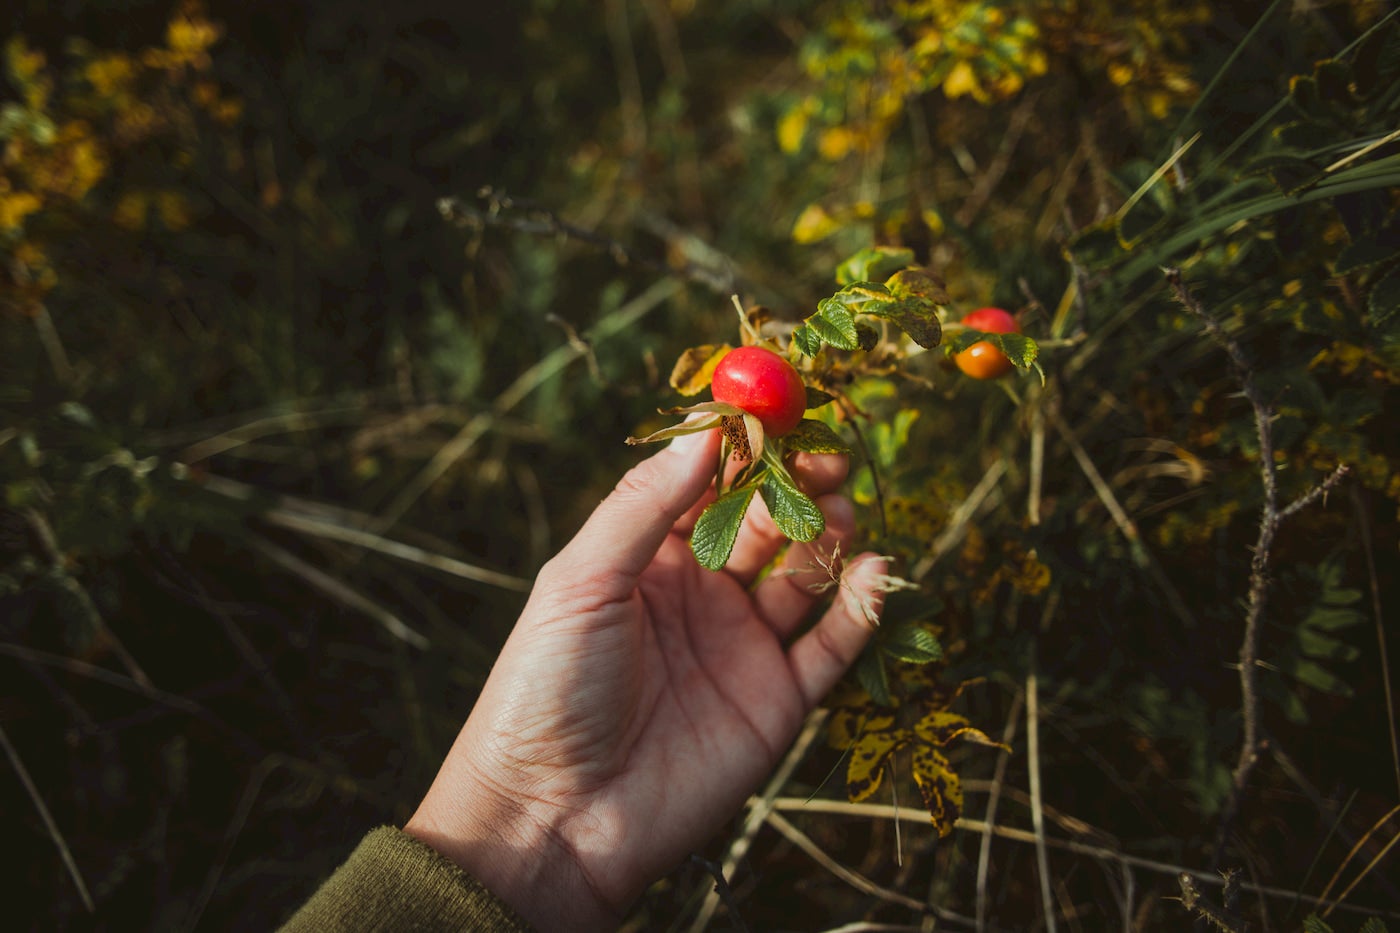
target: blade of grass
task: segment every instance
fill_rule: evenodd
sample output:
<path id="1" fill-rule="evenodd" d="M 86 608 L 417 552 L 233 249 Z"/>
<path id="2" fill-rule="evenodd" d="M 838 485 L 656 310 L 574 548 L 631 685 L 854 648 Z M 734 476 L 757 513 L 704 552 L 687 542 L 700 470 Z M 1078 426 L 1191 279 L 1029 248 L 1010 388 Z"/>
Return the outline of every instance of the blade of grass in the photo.
<path id="1" fill-rule="evenodd" d="M 87 911 L 95 913 L 95 906 L 81 872 L 57 824 L 2 725 L 0 725 L 0 744 L 31 801 L 34 805 L 51 839 L 54 843 Z"/>

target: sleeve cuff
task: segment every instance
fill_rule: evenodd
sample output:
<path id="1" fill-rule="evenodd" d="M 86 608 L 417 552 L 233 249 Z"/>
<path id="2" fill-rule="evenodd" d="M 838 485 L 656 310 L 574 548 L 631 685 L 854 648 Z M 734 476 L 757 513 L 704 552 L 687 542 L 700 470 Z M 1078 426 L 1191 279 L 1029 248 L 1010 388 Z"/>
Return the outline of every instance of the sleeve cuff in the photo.
<path id="1" fill-rule="evenodd" d="M 285 924 L 282 932 L 374 930 L 381 931 L 418 930 L 501 931 L 505 933 L 535 933 L 529 925 L 484 886 L 429 846 L 393 827 L 384 825 L 369 832 L 347 860 Z"/>

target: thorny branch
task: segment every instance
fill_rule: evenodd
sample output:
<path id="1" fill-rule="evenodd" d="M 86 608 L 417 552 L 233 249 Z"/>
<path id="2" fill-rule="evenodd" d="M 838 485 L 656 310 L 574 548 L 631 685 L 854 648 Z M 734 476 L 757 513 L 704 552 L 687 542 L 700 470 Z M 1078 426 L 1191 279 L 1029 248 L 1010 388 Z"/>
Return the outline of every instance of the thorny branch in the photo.
<path id="1" fill-rule="evenodd" d="M 606 252 L 619 266 L 635 266 L 670 275 L 701 285 L 721 295 L 731 295 L 740 283 L 731 269 L 718 269 L 686 260 L 669 262 L 642 255 L 613 238 L 568 222 L 551 210 L 530 200 L 519 198 L 488 185 L 477 190 L 477 197 L 483 206 L 474 206 L 456 197 L 449 196 L 439 199 L 437 207 L 444 219 L 459 226 L 475 228 L 500 227 L 538 236 L 550 236 L 582 242 Z"/>
<path id="2" fill-rule="evenodd" d="M 1344 462 L 1312 490 L 1280 509 L 1272 429 L 1276 413 L 1260 393 L 1252 368 L 1239 345 L 1205 309 L 1183 281 L 1179 268 L 1163 269 L 1167 282 L 1179 302 L 1189 311 L 1201 319 L 1208 333 L 1226 352 L 1244 395 L 1252 406 L 1259 450 L 1259 466 L 1264 493 L 1258 536 L 1253 550 L 1245 627 L 1239 655 L 1243 735 L 1239 757 L 1232 778 L 1231 793 L 1222 812 L 1212 865 L 1218 866 L 1248 780 L 1263 748 L 1258 729 L 1257 671 L 1261 623 L 1269 594 L 1271 549 L 1282 521 L 1325 496 L 1349 470 Z"/>

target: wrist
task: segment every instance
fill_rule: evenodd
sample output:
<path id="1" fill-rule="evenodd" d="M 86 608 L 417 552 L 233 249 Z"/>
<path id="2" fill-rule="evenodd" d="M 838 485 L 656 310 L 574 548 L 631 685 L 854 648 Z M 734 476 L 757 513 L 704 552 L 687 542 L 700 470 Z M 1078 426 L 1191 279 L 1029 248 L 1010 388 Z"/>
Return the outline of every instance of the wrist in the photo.
<path id="1" fill-rule="evenodd" d="M 535 928 L 542 931 L 597 931 L 614 929 L 622 917 L 620 908 L 611 904 L 588 875 L 560 827 L 530 810 L 526 796 L 512 793 L 484 775 L 475 772 L 472 758 L 454 748 L 418 809 L 403 830 L 451 860 L 508 905 Z"/>

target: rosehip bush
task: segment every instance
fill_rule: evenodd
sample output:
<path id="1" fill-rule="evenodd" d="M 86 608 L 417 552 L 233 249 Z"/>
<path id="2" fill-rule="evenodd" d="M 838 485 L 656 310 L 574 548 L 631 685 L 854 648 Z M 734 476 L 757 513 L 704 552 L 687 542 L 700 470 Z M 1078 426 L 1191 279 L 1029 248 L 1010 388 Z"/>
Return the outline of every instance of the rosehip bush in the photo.
<path id="1" fill-rule="evenodd" d="M 839 266 L 835 275 L 841 290 L 819 302 L 816 311 L 791 328 L 781 327 L 761 306 L 745 310 L 736 297 L 742 345 L 704 345 L 684 351 L 671 373 L 671 387 L 684 396 L 698 395 L 709 387 L 713 400 L 662 412 L 698 416 L 628 442 L 636 445 L 719 428 L 723 434 L 722 455 L 716 471 L 716 498 L 699 517 L 691 539 L 692 549 L 701 565 L 717 571 L 727 562 L 745 513 L 755 493 L 761 494 L 779 530 L 793 541 L 813 541 L 824 531 L 824 518 L 814 502 L 798 488 L 784 461 L 793 452 L 850 453 L 849 447 L 826 421 L 803 417 L 806 412 L 830 404 L 850 381 L 864 371 L 888 373 L 914 346 L 935 349 L 942 341 L 942 317 L 948 298 L 942 282 L 928 270 L 912 266 L 914 255 L 907 249 L 872 247 L 859 252 Z M 1003 356 L 1008 365 L 1033 366 L 1037 346 L 1026 337 Z M 726 468 L 731 460 L 743 464 L 736 472 Z"/>

